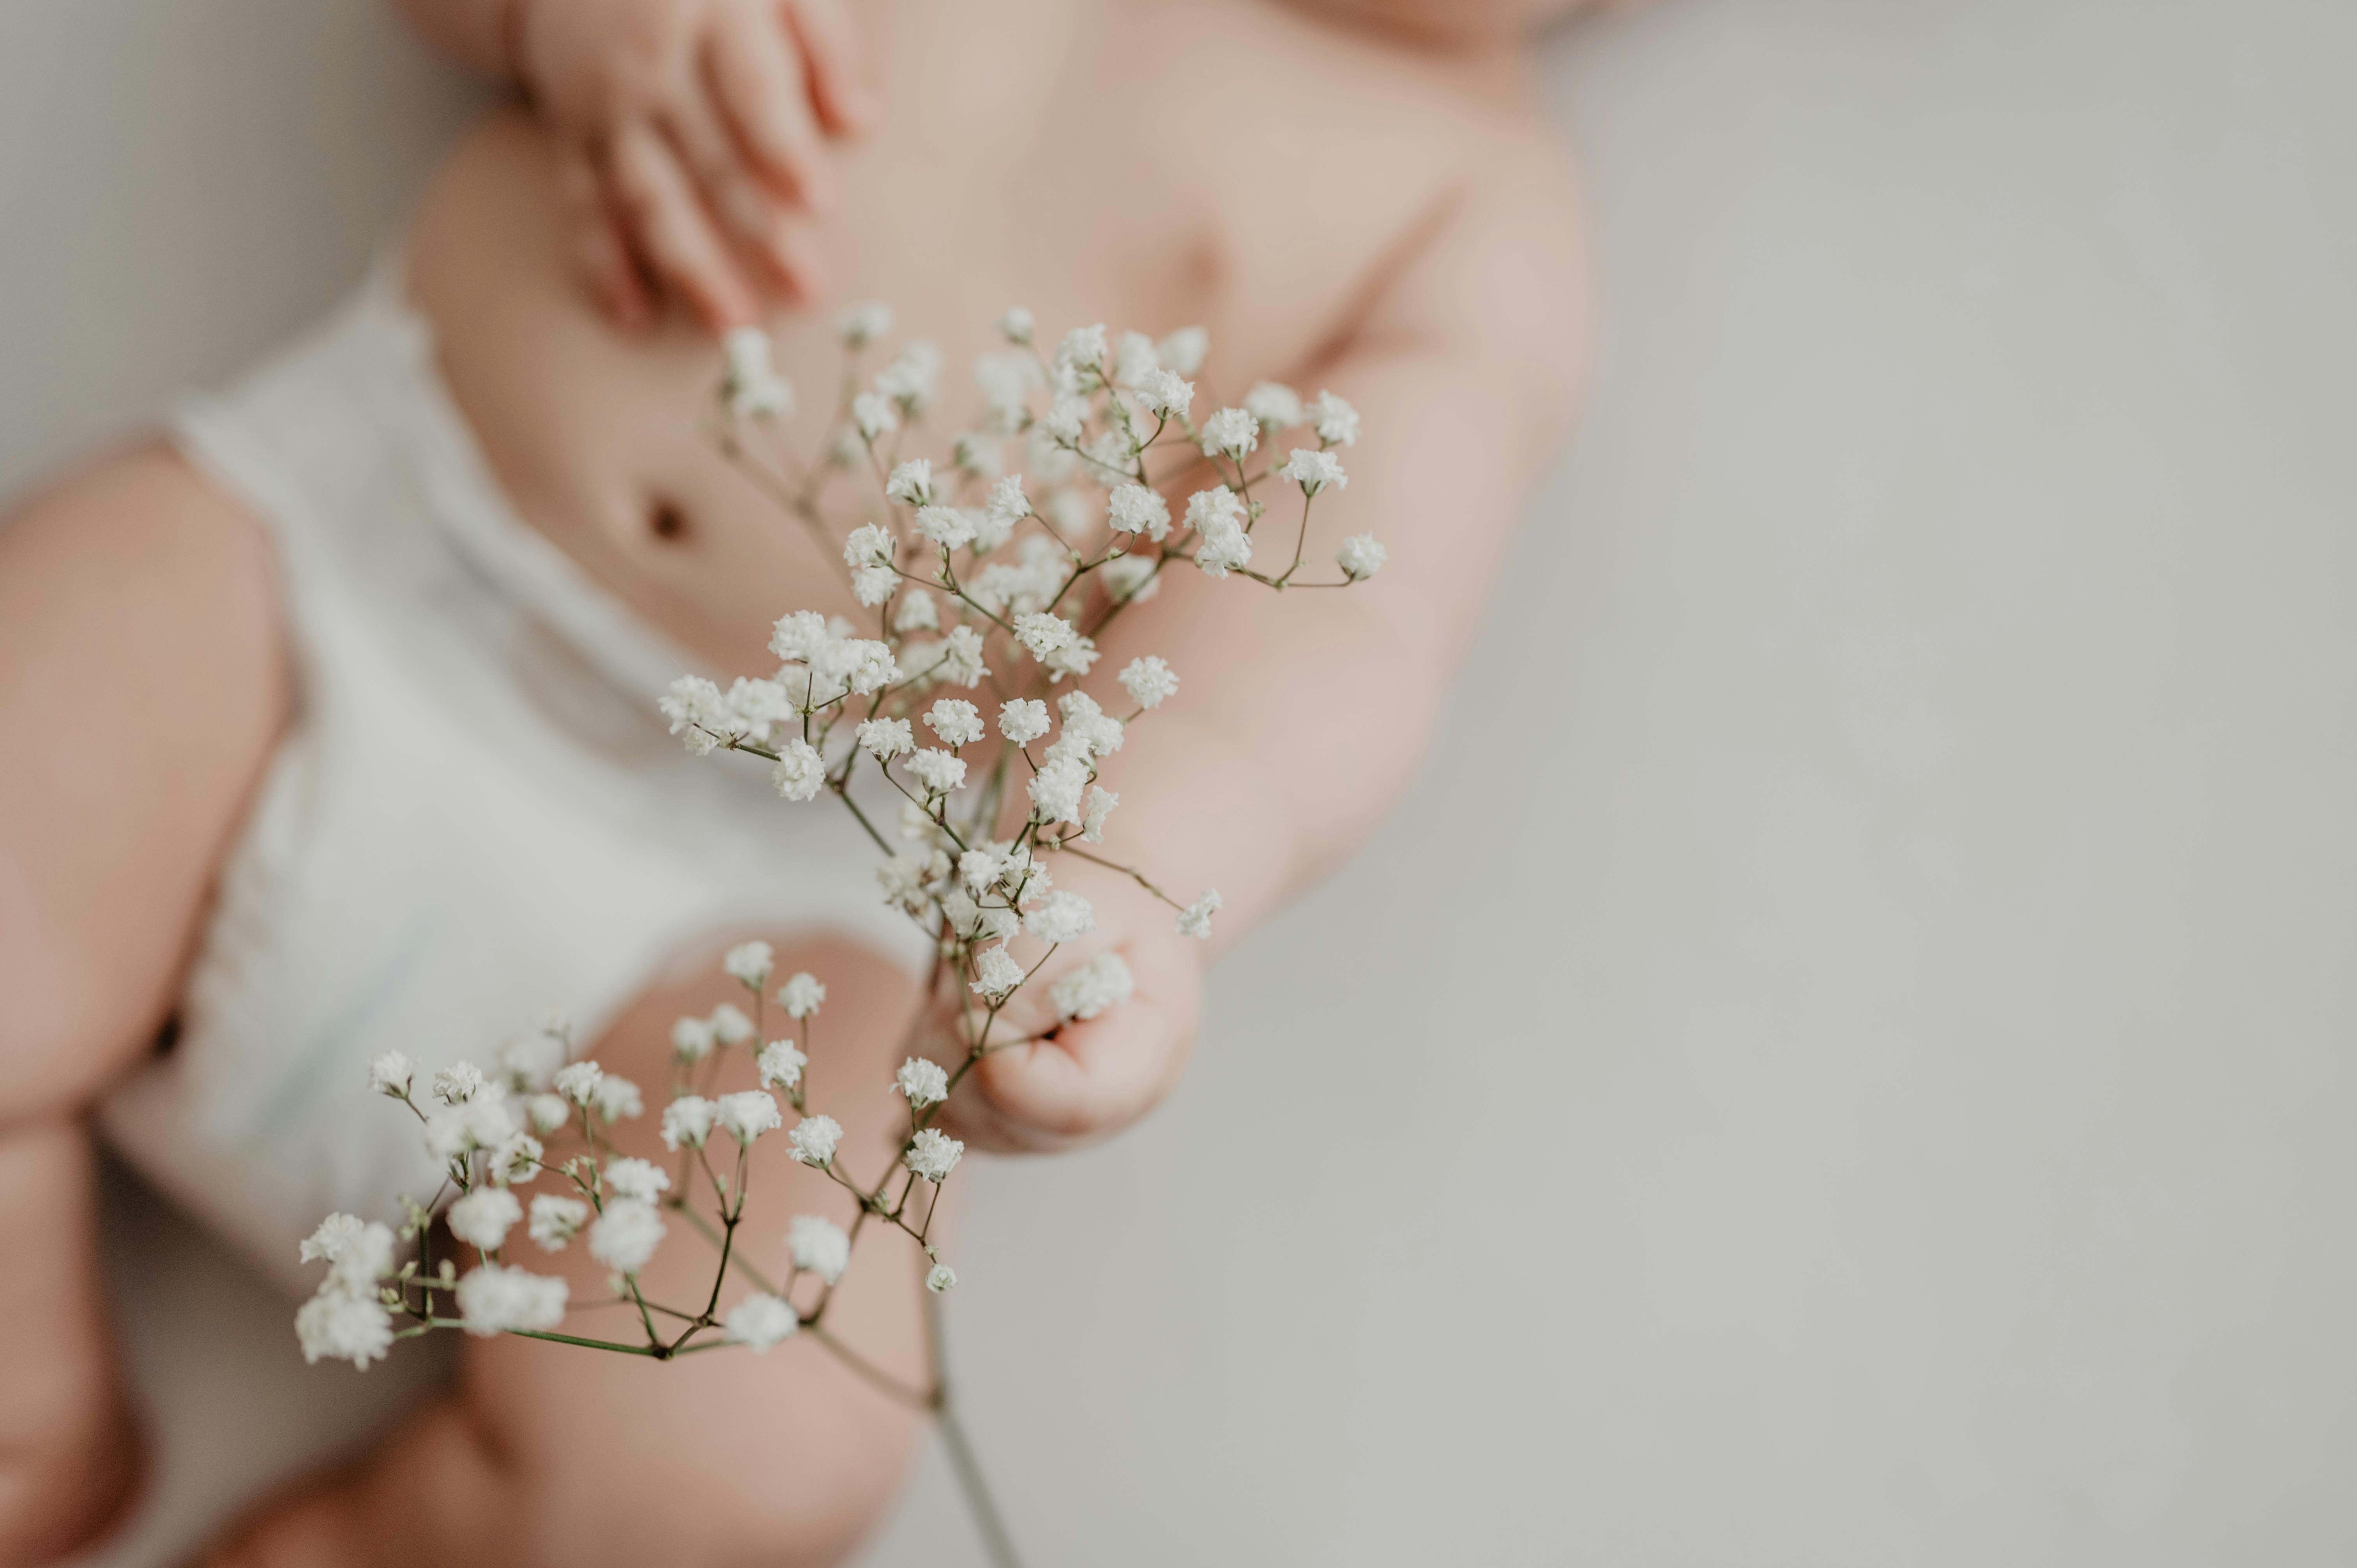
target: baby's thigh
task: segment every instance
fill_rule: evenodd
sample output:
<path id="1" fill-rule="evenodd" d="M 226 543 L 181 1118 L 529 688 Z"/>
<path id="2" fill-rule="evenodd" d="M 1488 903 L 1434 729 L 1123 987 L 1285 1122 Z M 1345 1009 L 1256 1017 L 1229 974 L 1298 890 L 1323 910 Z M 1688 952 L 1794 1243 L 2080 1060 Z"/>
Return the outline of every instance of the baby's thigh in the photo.
<path id="1" fill-rule="evenodd" d="M 846 1553 L 891 1500 L 921 1422 L 914 1409 L 877 1391 L 806 1332 L 760 1355 L 737 1347 L 666 1361 L 506 1337 L 471 1345 L 469 1399 L 530 1451 L 557 1457 L 539 1479 L 537 1542 L 554 1561 L 577 1547 L 580 1561 L 832 1563 Z M 872 1185 L 897 1154 L 907 1112 L 890 1085 L 918 1001 L 915 983 L 893 963 L 845 938 L 778 936 L 763 1018 L 770 1039 L 790 1034 L 808 1046 L 807 1105 L 843 1124 L 841 1165 Z M 725 1000 L 754 1012 L 750 993 L 718 970 L 723 943 L 712 943 L 636 1001 L 584 1054 L 641 1085 L 647 1113 L 625 1126 L 621 1150 L 682 1170 L 656 1133 L 674 1069 L 670 1028 L 680 1015 L 705 1015 Z M 824 1330 L 910 1390 L 926 1383 L 920 1257 L 909 1236 L 872 1222 L 857 1237 L 850 1267 L 826 1309 Z M 782 1130 L 755 1143 L 731 1256 L 773 1285 L 788 1277 L 784 1235 L 792 1215 L 816 1213 L 851 1229 L 856 1207 L 843 1187 L 789 1159 Z M 647 1301 L 694 1315 L 714 1299 L 718 1247 L 674 1212 L 664 1242 L 640 1279 Z M 576 1303 L 565 1332 L 643 1343 L 635 1308 L 578 1305 L 611 1299 L 605 1273 L 577 1240 L 560 1256 Z M 801 971 L 823 979 L 828 993 L 816 1019 L 797 1026 L 773 1000 L 780 983 Z M 754 1087 L 753 1047 L 724 1051 L 707 1094 Z M 723 1313 L 752 1286 L 734 1267 L 716 1298 Z M 732 1176 L 733 1144 L 715 1133 L 710 1166 Z M 692 1169 L 705 1217 L 716 1209 L 707 1177 Z M 805 1276 L 792 1299 L 808 1311 L 819 1282 Z M 544 1256 L 525 1249 L 511 1257 L 538 1270 Z"/>
<path id="2" fill-rule="evenodd" d="M 138 1057 L 168 1015 L 217 865 L 281 728 L 287 703 L 281 624 L 267 534 L 258 519 L 159 444 L 88 467 L 0 518 L 0 1123 L 76 1108 Z"/>

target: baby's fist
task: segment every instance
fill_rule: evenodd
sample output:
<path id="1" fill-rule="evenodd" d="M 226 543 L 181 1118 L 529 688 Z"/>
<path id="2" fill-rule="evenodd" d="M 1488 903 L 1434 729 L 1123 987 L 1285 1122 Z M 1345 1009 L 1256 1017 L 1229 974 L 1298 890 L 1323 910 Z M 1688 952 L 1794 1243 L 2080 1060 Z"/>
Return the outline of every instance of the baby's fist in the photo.
<path id="1" fill-rule="evenodd" d="M 643 324 L 652 314 L 648 281 L 675 290 L 715 331 L 756 320 L 765 294 L 808 299 L 825 285 L 810 212 L 832 196 L 823 135 L 862 129 L 875 112 L 846 0 L 521 0 L 514 30 L 515 67 L 560 138 L 560 180 L 570 211 L 577 261 L 597 297 L 625 325 Z"/>
<path id="2" fill-rule="evenodd" d="M 1086 896 L 1097 915 L 1093 929 L 1058 949 L 989 1020 L 989 1050 L 966 1074 L 941 1119 L 960 1136 L 981 1146 L 1007 1151 L 1049 1152 L 1082 1144 L 1121 1131 L 1158 1105 L 1182 1074 L 1201 1018 L 1202 943 L 1177 934 L 1173 911 L 1125 879 L 1067 855 L 1049 856 L 1060 888 Z M 957 1037 L 936 1047 L 952 1060 L 968 1047 L 952 1002 L 941 1024 Z M 976 1019 L 985 1004 L 960 979 Z"/>

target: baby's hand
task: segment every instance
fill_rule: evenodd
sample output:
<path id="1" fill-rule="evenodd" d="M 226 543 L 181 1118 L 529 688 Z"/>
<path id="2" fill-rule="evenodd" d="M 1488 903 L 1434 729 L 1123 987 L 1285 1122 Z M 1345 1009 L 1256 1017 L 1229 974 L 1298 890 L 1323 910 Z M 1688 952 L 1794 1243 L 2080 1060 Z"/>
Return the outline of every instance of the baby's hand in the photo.
<path id="1" fill-rule="evenodd" d="M 1075 891 L 1091 900 L 1098 923 L 1086 936 L 1060 947 L 999 1012 L 988 1036 L 994 1047 L 966 1076 L 940 1119 L 944 1127 L 978 1146 L 1007 1151 L 1049 1152 L 1083 1144 L 1125 1129 L 1157 1106 L 1180 1078 L 1194 1041 L 1201 1011 L 1203 943 L 1177 934 L 1174 911 L 1122 875 L 1066 854 L 1046 857 L 1058 888 Z M 1053 983 L 1106 951 L 1119 954 L 1135 985 L 1130 998 L 1086 1020 L 1061 1020 L 1051 995 Z M 964 1037 L 943 1035 L 928 1053 L 952 1069 L 965 1056 Z M 1017 940 L 1015 951 L 1027 964 L 1039 962 L 1038 943 Z M 953 1015 L 941 1027 L 953 1031 Z"/>
<path id="2" fill-rule="evenodd" d="M 715 332 L 755 321 L 765 293 L 808 300 L 825 286 L 810 213 L 833 195 L 823 134 L 862 130 L 876 110 L 845 0 L 522 0 L 514 25 L 515 66 L 563 143 L 561 186 L 572 209 L 579 263 L 595 295 L 624 326 L 644 325 L 653 315 L 648 280 L 676 290 Z"/>

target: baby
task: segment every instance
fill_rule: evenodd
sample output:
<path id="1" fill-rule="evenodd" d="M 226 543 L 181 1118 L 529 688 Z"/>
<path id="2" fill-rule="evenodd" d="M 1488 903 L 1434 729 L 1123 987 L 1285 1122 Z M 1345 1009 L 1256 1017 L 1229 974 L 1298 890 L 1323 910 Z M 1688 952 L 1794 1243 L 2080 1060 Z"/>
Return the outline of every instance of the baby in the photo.
<path id="1" fill-rule="evenodd" d="M 135 1487 L 136 1445 L 106 1346 L 91 1235 L 91 1114 L 134 1161 L 282 1271 L 318 1213 L 395 1191 L 354 1090 L 377 1049 L 447 1060 L 557 1002 L 608 1070 L 661 1082 L 672 1018 L 718 1002 L 717 952 L 749 935 L 830 984 L 813 1073 L 886 1084 L 920 997 L 855 841 L 768 797 L 759 770 L 683 759 L 652 715 L 652 693 L 682 669 L 761 672 L 771 621 L 793 607 L 858 617 L 834 560 L 716 456 L 697 420 L 718 371 L 710 328 L 765 319 L 789 377 L 823 389 L 838 371 L 828 280 L 853 280 L 964 363 L 1010 302 L 1044 324 L 1209 329 L 1199 416 L 1267 380 L 1340 394 L 1369 428 L 1329 528 L 1382 535 L 1393 565 L 1352 593 L 1275 596 L 1177 573 L 1107 640 L 1107 670 L 1153 651 L 1182 671 L 1189 699 L 1128 740 L 1118 832 L 1156 867 L 1225 896 L 1214 942 L 1195 942 L 1126 880 L 1063 858 L 1055 875 L 1094 903 L 1100 926 L 1059 961 L 1118 950 L 1137 979 L 1130 1005 L 984 1061 L 952 1106 L 961 1136 L 1003 1149 L 1057 1149 L 1123 1128 L 1168 1091 L 1194 1039 L 1204 961 L 1347 854 L 1406 779 L 1511 525 L 1570 420 L 1585 352 L 1582 246 L 1564 165 L 1529 104 L 1519 45 L 1539 0 L 870 0 L 856 9 L 824 0 L 411 0 L 429 37 L 527 82 L 541 114 L 497 114 L 457 149 L 424 199 L 395 265 L 314 339 L 145 446 L 60 481 L 0 531 L 0 1564 L 48 1562 L 100 1531 Z M 374 1455 L 247 1518 L 210 1559 L 234 1564 L 835 1562 L 888 1499 L 916 1419 L 805 1347 L 661 1366 L 503 1338 L 468 1342 L 463 1379 Z M 879 1367 L 921 1380 L 912 1268 L 854 1267 L 834 1327 Z M 823 1181 L 773 1162 L 756 1189 L 780 1214 L 829 1202 Z M 881 1097 L 845 1096 L 846 1144 L 886 1145 Z M 576 1298 L 603 1294 L 574 1249 Z"/>

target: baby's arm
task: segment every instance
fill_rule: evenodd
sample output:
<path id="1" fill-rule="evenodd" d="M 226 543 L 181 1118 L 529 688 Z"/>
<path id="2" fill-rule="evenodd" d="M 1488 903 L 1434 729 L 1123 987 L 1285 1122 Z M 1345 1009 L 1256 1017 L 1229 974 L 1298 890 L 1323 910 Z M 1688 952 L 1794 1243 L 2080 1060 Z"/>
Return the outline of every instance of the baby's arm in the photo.
<path id="1" fill-rule="evenodd" d="M 153 449 L 101 465 L 0 521 L 0 1564 L 46 1563 L 102 1530 L 129 1496 L 138 1458 L 106 1337 L 94 1240 L 91 1150 L 81 1117 L 92 1098 L 146 1048 L 167 1016 L 219 853 L 280 722 L 284 702 L 267 558 L 258 528 L 171 456 Z"/>
<path id="2" fill-rule="evenodd" d="M 1167 573 L 1161 596 L 1114 623 L 1101 668 L 1115 671 L 1138 653 L 1166 657 L 1183 682 L 1177 699 L 1135 723 L 1108 771 L 1123 797 L 1098 853 L 1136 864 L 1182 903 L 1216 886 L 1225 900 L 1210 945 L 1214 952 L 1323 875 L 1366 837 L 1415 768 L 1502 547 L 1569 422 L 1585 358 L 1586 268 L 1569 180 L 1557 152 L 1535 131 L 1507 145 L 1385 287 L 1364 321 L 1302 390 L 1329 387 L 1361 410 L 1367 438 L 1340 451 L 1350 487 L 1315 502 L 1304 581 L 1336 581 L 1331 553 L 1344 533 L 1374 532 L 1390 549 L 1390 566 L 1373 581 L 1347 589 L 1274 592 L 1246 580 L 1212 581 L 1189 569 Z M 974 1075 L 980 1091 L 955 1106 L 960 1128 L 996 1144 L 1037 1148 L 1101 1133 L 1136 1119 L 1168 1090 L 1193 1033 L 1200 944 L 1174 935 L 1171 913 L 1117 875 L 1060 854 L 1049 860 L 1058 886 L 1077 888 L 1097 904 L 1103 927 L 1056 962 L 1105 947 L 1119 948 L 1137 978 L 1137 999 L 1046 1041 L 990 1055 Z M 1254 566 L 1276 575 L 1293 557 L 1301 506 L 1298 489 L 1274 478 L 1253 487 L 1270 510 L 1253 532 Z M 1036 1001 L 1002 1023 L 1008 1038 L 1051 1026 Z"/>
<path id="3" fill-rule="evenodd" d="M 510 1568 L 526 1563 L 660 1563 L 677 1568 L 832 1563 L 845 1556 L 895 1491 L 919 1423 L 913 1409 L 863 1381 L 805 1331 L 761 1355 L 736 1347 L 660 1365 L 638 1357 L 508 1337 L 468 1341 L 462 1381 L 360 1466 L 266 1505 L 213 1549 L 207 1568 Z M 889 1088 L 915 995 L 909 978 L 868 950 L 841 941 L 777 941 L 780 974 L 804 969 L 825 977 L 831 997 L 816 1026 L 809 1091 L 845 1124 L 844 1162 L 857 1172 L 882 1171 L 899 1147 Z M 918 1322 L 921 1257 L 905 1234 L 867 1227 L 821 1326 L 912 1391 L 925 1382 Z M 744 996 L 717 977 L 717 950 L 687 968 L 694 978 L 649 992 L 583 1054 L 645 1087 L 651 1109 L 669 1073 L 671 1021 Z M 757 1143 L 736 1258 L 780 1281 L 781 1239 L 793 1212 L 814 1212 L 848 1226 L 853 1210 L 841 1188 L 787 1158 L 781 1134 Z M 519 1226 L 503 1255 L 507 1263 L 570 1278 L 573 1304 L 565 1332 L 634 1341 L 640 1330 L 629 1306 L 607 1306 L 606 1273 L 577 1239 L 554 1257 L 526 1240 Z M 649 1302 L 700 1310 L 711 1287 L 717 1252 L 673 1212 L 667 1236 L 640 1280 Z M 622 1150 L 673 1166 L 648 1116 L 620 1126 Z M 718 1302 L 723 1311 L 750 1286 L 734 1269 Z M 560 1189 L 548 1176 L 518 1195 Z M 436 1257 L 461 1251 L 441 1237 Z"/>
<path id="4" fill-rule="evenodd" d="M 644 325 L 655 308 L 647 281 L 679 291 L 710 328 L 723 329 L 758 320 L 765 294 L 806 303 L 824 289 L 824 268 L 811 212 L 832 197 L 824 135 L 861 130 L 877 111 L 846 0 L 396 0 L 427 41 L 464 65 L 524 85 L 557 134 L 576 264 L 602 304 L 624 326 Z"/>

